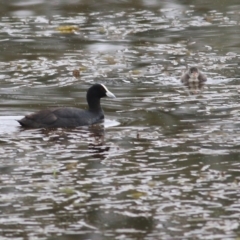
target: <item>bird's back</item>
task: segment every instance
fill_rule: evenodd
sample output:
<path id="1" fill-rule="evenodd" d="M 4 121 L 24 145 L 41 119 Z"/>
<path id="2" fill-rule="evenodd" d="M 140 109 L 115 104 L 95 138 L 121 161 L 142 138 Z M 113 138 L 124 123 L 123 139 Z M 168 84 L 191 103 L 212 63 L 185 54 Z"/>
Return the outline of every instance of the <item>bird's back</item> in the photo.
<path id="1" fill-rule="evenodd" d="M 102 122 L 104 118 L 104 115 L 102 109 L 99 109 L 99 111 L 90 111 L 72 107 L 61 107 L 63 108 L 58 108 L 42 110 L 32 114 L 26 116 L 22 119 L 18 121 L 23 127 L 30 128 L 43 128 L 74 127 L 80 126 L 89 125 L 96 123 Z"/>

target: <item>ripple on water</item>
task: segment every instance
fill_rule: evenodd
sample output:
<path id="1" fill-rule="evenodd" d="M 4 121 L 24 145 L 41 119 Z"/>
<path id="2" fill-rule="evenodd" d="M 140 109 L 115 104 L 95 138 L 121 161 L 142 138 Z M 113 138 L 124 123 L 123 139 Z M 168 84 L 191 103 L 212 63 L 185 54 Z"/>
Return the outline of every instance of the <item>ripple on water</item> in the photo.
<path id="1" fill-rule="evenodd" d="M 52 238 L 91 239 L 236 239 L 239 235 L 239 115 L 238 62 L 239 56 L 238 11 L 225 11 L 239 8 L 237 4 L 217 5 L 215 0 L 190 6 L 167 2 L 146 1 L 101 3 L 71 1 L 59 3 L 57 9 L 54 3 L 37 1 L 19 3 L 8 1 L 2 5 L 5 15 L 0 23 L 1 49 L 0 61 L 1 79 L 0 97 L 1 101 L 0 133 L 1 173 L 0 185 L 1 201 L 0 206 L 1 216 L 0 221 L 1 237 L 14 239 L 27 237 L 47 239 Z M 28 113 L 50 106 L 73 106 L 86 107 L 86 89 L 94 82 L 105 83 L 118 98 L 110 102 L 107 98 L 102 101 L 106 116 L 104 125 L 71 129 L 39 130 L 22 130 L 15 120 Z M 207 75 L 208 80 L 204 91 L 198 95 L 189 95 L 179 81 L 183 70 L 195 64 Z M 29 12 L 23 16 L 23 6 L 28 6 Z M 74 70 L 79 71 L 79 76 L 72 75 Z"/>

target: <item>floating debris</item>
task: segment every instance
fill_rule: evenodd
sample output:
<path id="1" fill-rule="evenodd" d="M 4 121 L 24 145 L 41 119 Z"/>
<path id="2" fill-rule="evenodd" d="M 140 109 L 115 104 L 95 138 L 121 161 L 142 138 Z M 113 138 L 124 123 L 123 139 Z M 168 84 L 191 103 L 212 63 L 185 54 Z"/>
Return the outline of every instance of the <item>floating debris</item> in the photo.
<path id="1" fill-rule="evenodd" d="M 73 75 L 75 78 L 79 78 L 80 76 L 80 71 L 76 69 L 74 70 L 73 71 Z"/>
<path id="2" fill-rule="evenodd" d="M 61 26 L 57 27 L 57 29 L 56 30 L 62 33 L 73 33 L 80 30 L 79 29 L 77 26 L 71 25 L 64 25 L 66 26 Z"/>

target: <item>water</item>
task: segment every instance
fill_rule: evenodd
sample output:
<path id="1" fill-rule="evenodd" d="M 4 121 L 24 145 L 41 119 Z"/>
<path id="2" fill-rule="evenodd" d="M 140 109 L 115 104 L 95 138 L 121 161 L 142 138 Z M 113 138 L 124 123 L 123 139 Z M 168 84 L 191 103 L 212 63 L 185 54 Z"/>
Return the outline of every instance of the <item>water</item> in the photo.
<path id="1" fill-rule="evenodd" d="M 239 213 L 239 164 L 240 157 L 239 104 L 239 16 L 240 6 L 238 1 L 167 1 L 105 1 L 99 2 L 83 1 L 28 1 L 23 2 L 15 1 L 1 2 L 0 51 L 0 97 L 1 171 L 0 186 L 1 199 L 0 206 L 0 239 L 45 239 L 49 240 L 104 239 L 235 239 L 240 238 Z M 93 82 L 101 82 L 118 97 L 114 100 L 102 99 L 106 120 L 104 124 L 81 128 L 46 130 L 41 129 L 21 130 L 16 120 L 31 112 L 51 106 L 71 106 L 86 108 L 85 93 Z M 181 85 L 180 76 L 187 67 L 197 65 L 209 80 L 201 94 L 191 94 Z"/>

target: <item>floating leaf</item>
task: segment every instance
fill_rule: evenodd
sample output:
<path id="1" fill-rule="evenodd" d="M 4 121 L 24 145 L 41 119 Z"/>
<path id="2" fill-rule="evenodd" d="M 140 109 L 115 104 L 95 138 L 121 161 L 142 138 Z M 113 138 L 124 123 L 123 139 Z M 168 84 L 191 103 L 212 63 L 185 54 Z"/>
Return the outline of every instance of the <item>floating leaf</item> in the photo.
<path id="1" fill-rule="evenodd" d="M 54 179 L 55 178 L 59 177 L 57 175 L 57 171 L 55 169 L 53 172 Z"/>
<path id="2" fill-rule="evenodd" d="M 106 29 L 103 27 L 102 27 L 98 29 L 98 31 L 101 35 L 102 34 L 106 33 Z"/>
<path id="3" fill-rule="evenodd" d="M 132 192 L 130 195 L 132 198 L 137 199 L 141 198 L 142 196 L 146 196 L 147 195 L 146 192 L 134 191 L 136 192 Z"/>
<path id="4" fill-rule="evenodd" d="M 140 75 L 141 73 L 141 71 L 137 69 L 136 69 L 129 72 L 133 75 Z"/>
<path id="5" fill-rule="evenodd" d="M 74 189 L 70 188 L 62 188 L 64 189 L 60 189 L 60 192 L 70 195 L 71 195 L 75 193 Z"/>
<path id="6" fill-rule="evenodd" d="M 73 75 L 76 79 L 77 78 L 80 76 L 80 71 L 76 69 L 74 70 L 73 71 Z"/>
<path id="7" fill-rule="evenodd" d="M 74 163 L 70 163 L 66 165 L 67 170 L 69 170 L 76 169 L 77 165 L 77 162 L 72 162 Z"/>
<path id="8" fill-rule="evenodd" d="M 106 56 L 105 58 L 107 62 L 107 63 L 112 65 L 116 64 L 116 60 L 111 56 Z"/>
<path id="9" fill-rule="evenodd" d="M 80 30 L 79 29 L 77 26 L 71 25 L 66 25 L 64 26 L 59 26 L 56 30 L 62 33 L 72 33 Z"/>
<path id="10" fill-rule="evenodd" d="M 87 70 L 87 67 L 83 66 L 80 66 L 79 69 L 79 71 L 83 71 L 82 72 Z"/>

